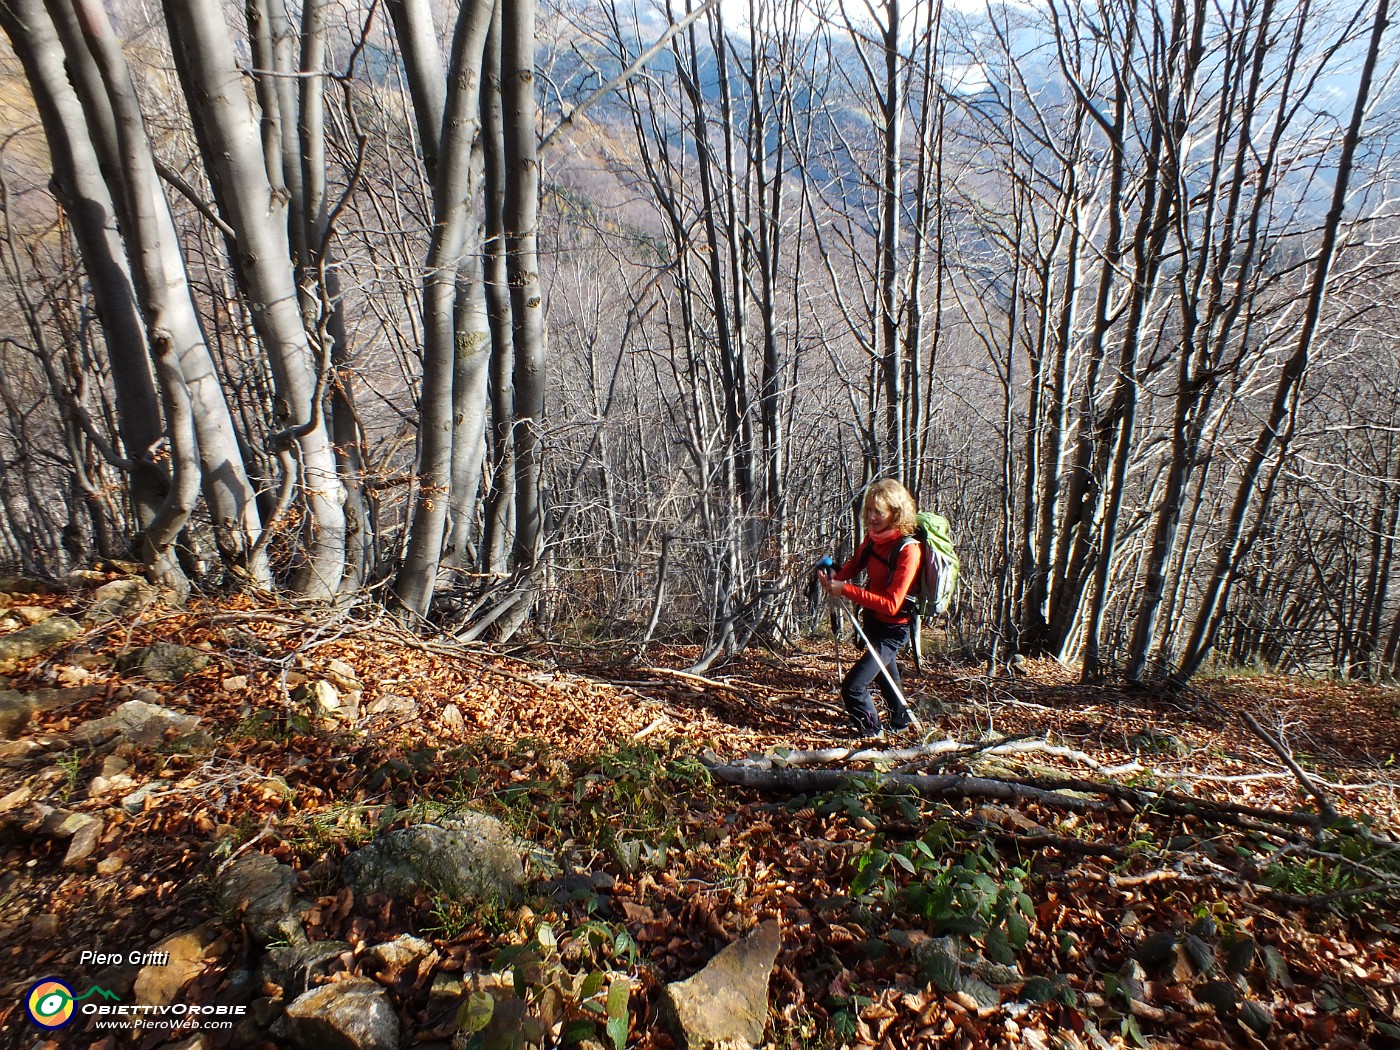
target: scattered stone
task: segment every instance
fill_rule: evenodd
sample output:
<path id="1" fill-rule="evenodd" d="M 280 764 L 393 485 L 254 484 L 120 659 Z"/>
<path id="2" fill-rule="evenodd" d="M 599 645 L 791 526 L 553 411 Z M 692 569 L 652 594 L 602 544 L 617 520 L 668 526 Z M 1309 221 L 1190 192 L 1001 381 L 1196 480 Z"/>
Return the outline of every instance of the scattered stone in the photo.
<path id="1" fill-rule="evenodd" d="M 126 857 L 119 852 L 105 857 L 96 864 L 97 873 L 104 876 L 110 876 L 121 870 L 125 865 Z"/>
<path id="2" fill-rule="evenodd" d="M 16 739 L 29 722 L 34 710 L 34 706 L 25 695 L 14 691 L 0 691 L 0 739 Z"/>
<path id="3" fill-rule="evenodd" d="M 294 944 L 305 941 L 305 934 L 296 911 L 294 891 L 296 878 L 292 869 L 265 854 L 251 853 L 234 859 L 220 871 L 217 877 L 217 895 L 225 910 L 241 919 L 255 939 L 263 943 L 284 939 Z"/>
<path id="4" fill-rule="evenodd" d="M 483 814 L 468 812 L 436 824 L 420 824 L 388 832 L 346 858 L 341 869 L 348 885 L 361 897 L 375 893 L 410 900 L 419 889 L 427 889 L 467 901 L 513 901 L 525 882 L 524 849 L 500 821 Z"/>
<path id="5" fill-rule="evenodd" d="M 673 1018 L 681 1046 L 695 1050 L 722 1041 L 752 1047 L 761 1044 L 768 1013 L 768 985 L 776 958 L 781 946 L 781 930 L 777 920 L 768 920 L 717 954 L 703 970 L 686 980 L 667 984 L 664 993 L 664 1001 Z"/>
<path id="6" fill-rule="evenodd" d="M 123 797 L 120 804 L 123 811 L 131 815 L 138 815 L 145 811 L 147 801 L 157 796 L 159 792 L 159 786 L 155 784 L 148 784 Z"/>
<path id="7" fill-rule="evenodd" d="M 315 941 L 271 948 L 259 968 L 259 975 L 263 980 L 281 988 L 284 999 L 294 999 L 330 973 L 335 963 L 352 950 L 348 943 L 341 941 Z"/>
<path id="8" fill-rule="evenodd" d="M 248 676 L 244 675 L 226 677 L 221 683 L 221 687 L 224 692 L 231 693 L 236 693 L 241 692 L 247 689 L 249 682 Z"/>
<path id="9" fill-rule="evenodd" d="M 434 949 L 430 943 L 413 935 L 403 934 L 390 941 L 371 947 L 366 954 L 380 969 L 402 972 L 433 953 Z"/>
<path id="10" fill-rule="evenodd" d="M 0 799 L 0 815 L 20 809 L 29 803 L 33 796 L 33 790 L 27 786 L 21 786 Z"/>
<path id="11" fill-rule="evenodd" d="M 386 695 L 375 700 L 365 710 L 366 717 L 375 722 L 403 722 L 416 719 L 419 714 L 419 705 L 410 698 L 394 695 Z"/>
<path id="12" fill-rule="evenodd" d="M 109 582 L 100 587 L 93 593 L 94 603 L 84 618 L 84 624 L 97 625 L 120 619 L 131 619 L 160 600 L 159 591 L 142 579 L 133 577 Z"/>
<path id="13" fill-rule="evenodd" d="M 464 732 L 466 728 L 465 720 L 460 710 L 455 703 L 449 703 L 444 708 L 441 714 L 441 721 L 444 727 L 454 733 Z"/>
<path id="14" fill-rule="evenodd" d="M 0 638 L 0 674 L 15 670 L 18 663 L 48 652 L 77 636 L 81 629 L 75 621 L 65 616 L 55 615 L 35 625 L 23 628 Z"/>
<path id="15" fill-rule="evenodd" d="M 56 913 L 45 913 L 32 918 L 30 925 L 29 934 L 34 943 L 41 943 L 57 936 L 59 929 L 59 919 Z"/>
<path id="16" fill-rule="evenodd" d="M 135 745 L 149 747 L 164 743 L 168 734 L 178 737 L 194 733 L 201 720 L 198 716 L 184 714 L 156 704 L 133 698 L 120 705 L 111 715 L 85 723 L 70 734 L 70 740 L 81 746 L 96 746 L 110 738 L 114 732 Z"/>
<path id="17" fill-rule="evenodd" d="M 165 642 L 157 642 L 153 646 L 137 649 L 123 655 L 118 661 L 118 669 L 124 673 L 141 675 L 155 682 L 177 683 L 194 674 L 201 672 L 210 665 L 213 659 L 209 653 L 191 647 Z"/>
<path id="18" fill-rule="evenodd" d="M 169 954 L 168 960 L 162 965 L 144 965 L 137 975 L 134 988 L 137 1004 L 162 1006 L 174 1003 L 187 985 L 206 970 L 209 964 L 219 956 L 227 946 L 226 942 L 217 939 L 208 930 L 201 929 L 179 933 L 167 938 L 156 945 L 153 951 Z"/>
<path id="19" fill-rule="evenodd" d="M 330 682 L 340 689 L 346 691 L 359 691 L 363 689 L 363 684 L 349 664 L 339 659 L 332 659 L 326 666 L 323 673 Z"/>
<path id="20" fill-rule="evenodd" d="M 80 868 L 97 850 L 104 827 L 104 822 L 91 814 L 75 814 L 80 820 L 71 837 L 70 843 L 62 864 L 65 869 Z"/>
<path id="21" fill-rule="evenodd" d="M 101 773 L 102 776 L 110 778 L 114 777 L 131 767 L 129 763 L 126 759 L 116 755 L 109 755 L 104 758 Z"/>
<path id="22" fill-rule="evenodd" d="M 399 1022 L 385 990 L 373 981 L 356 978 L 325 985 L 306 992 L 287 1007 L 286 1016 L 289 1034 L 295 1043 L 306 1050 L 397 1050 L 400 1036 Z"/>

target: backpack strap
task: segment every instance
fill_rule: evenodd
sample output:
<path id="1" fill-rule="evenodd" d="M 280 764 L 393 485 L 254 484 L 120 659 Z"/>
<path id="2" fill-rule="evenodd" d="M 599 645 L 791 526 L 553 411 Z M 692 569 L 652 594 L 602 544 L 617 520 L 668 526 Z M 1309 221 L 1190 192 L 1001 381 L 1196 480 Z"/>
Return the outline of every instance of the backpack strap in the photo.
<path id="1" fill-rule="evenodd" d="M 893 575 L 901 552 L 911 543 L 919 543 L 917 536 L 910 534 L 902 537 L 901 541 L 893 551 L 888 559 L 876 552 L 872 542 L 868 539 L 863 543 L 863 547 L 857 567 L 857 571 L 864 571 L 870 557 L 874 557 L 886 566 L 887 570 Z"/>

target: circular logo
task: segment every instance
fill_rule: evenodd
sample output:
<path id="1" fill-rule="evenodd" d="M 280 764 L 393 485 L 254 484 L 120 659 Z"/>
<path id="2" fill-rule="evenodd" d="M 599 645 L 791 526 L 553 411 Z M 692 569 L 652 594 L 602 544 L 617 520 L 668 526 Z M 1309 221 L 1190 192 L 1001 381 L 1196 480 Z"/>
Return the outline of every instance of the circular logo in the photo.
<path id="1" fill-rule="evenodd" d="M 62 981 L 55 978 L 47 978 L 32 986 L 26 997 L 26 1007 L 31 1020 L 38 1026 L 48 1029 L 56 1029 L 64 1027 L 74 1019 L 75 1011 L 73 990 Z"/>

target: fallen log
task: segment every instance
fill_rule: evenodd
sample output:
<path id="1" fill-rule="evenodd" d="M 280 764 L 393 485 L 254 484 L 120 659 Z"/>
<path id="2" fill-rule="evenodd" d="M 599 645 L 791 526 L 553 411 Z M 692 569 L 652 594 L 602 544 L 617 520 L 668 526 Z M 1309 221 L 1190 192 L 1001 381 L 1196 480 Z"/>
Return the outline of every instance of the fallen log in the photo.
<path id="1" fill-rule="evenodd" d="M 1041 803 L 1055 808 L 1080 811 L 1114 808 L 1110 804 L 1099 800 L 992 779 L 955 774 L 937 775 L 885 774 L 839 769 L 818 770 L 797 768 L 776 770 L 730 764 L 709 765 L 711 775 L 723 782 L 759 790 L 798 794 L 812 792 L 825 792 L 854 787 L 870 789 L 905 788 L 927 797 L 965 797 Z"/>

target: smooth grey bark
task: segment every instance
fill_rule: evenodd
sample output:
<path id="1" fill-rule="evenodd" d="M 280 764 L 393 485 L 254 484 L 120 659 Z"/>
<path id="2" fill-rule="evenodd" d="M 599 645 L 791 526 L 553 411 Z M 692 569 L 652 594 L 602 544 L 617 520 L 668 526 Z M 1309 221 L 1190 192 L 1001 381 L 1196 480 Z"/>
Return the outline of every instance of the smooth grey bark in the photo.
<path id="1" fill-rule="evenodd" d="M 453 427 L 450 507 L 443 561 L 444 566 L 459 567 L 468 564 L 469 546 L 479 491 L 486 443 L 486 411 L 491 354 L 491 334 L 483 285 L 481 256 L 478 252 L 464 265 L 456 302 L 456 330 L 453 367 Z"/>
<path id="2" fill-rule="evenodd" d="M 62 43 L 41 0 L 5 0 L 0 3 L 0 21 L 24 69 L 43 124 L 54 171 L 53 188 L 68 216 L 90 286 L 111 364 L 117 415 L 117 430 L 130 465 L 127 469 L 129 494 L 136 529 L 145 529 L 160 509 L 170 484 L 151 456 L 162 434 L 161 412 L 134 283 L 118 227 L 116 206 L 101 173 L 97 153 L 87 130 L 82 105 L 64 71 Z"/>
<path id="3" fill-rule="evenodd" d="M 448 92 L 447 75 L 442 63 L 437 34 L 428 0 L 388 0 L 387 6 L 393 23 L 408 82 L 418 134 L 420 151 L 430 184 L 436 183 L 436 169 Z"/>
<path id="4" fill-rule="evenodd" d="M 164 280 L 181 287 L 169 296 L 167 320 L 192 404 L 201 467 L 202 489 L 222 560 L 231 572 L 257 587 L 271 586 L 271 574 L 259 542 L 263 527 L 233 420 L 204 334 L 192 302 L 178 238 L 168 204 L 162 194 L 155 215 L 160 244 L 147 244 L 125 231 L 138 228 L 130 213 L 130 193 L 118 142 L 112 101 L 87 45 L 88 30 L 80 25 L 74 5 L 66 0 L 49 0 L 48 9 L 63 46 L 69 77 L 82 104 L 86 127 L 117 208 L 127 255 L 131 260 L 139 300 L 149 328 L 148 288 L 140 278 L 142 255 L 161 252 L 170 260 L 163 270 Z M 155 163 L 148 146 L 139 160 L 140 178 L 155 184 Z M 105 32 L 116 47 L 105 13 L 94 11 L 91 32 Z M 123 90 L 135 97 L 129 78 Z"/>
<path id="5" fill-rule="evenodd" d="M 510 299 L 505 257 L 505 238 L 503 214 L 506 173 L 502 124 L 500 66 L 501 5 L 497 3 L 489 32 L 483 68 L 482 113 L 483 194 L 485 218 L 485 239 L 482 264 L 487 316 L 491 337 L 490 377 L 491 423 L 490 491 L 486 501 L 481 551 L 477 562 L 489 573 L 499 575 L 508 572 L 515 520 L 514 414 L 514 357 Z"/>
<path id="6" fill-rule="evenodd" d="M 169 206 L 151 160 L 151 150 L 126 61 L 100 0 L 74 0 L 73 9 L 110 102 L 130 236 L 139 247 L 135 277 L 144 292 L 146 331 L 165 408 L 171 481 L 165 502 L 141 534 L 139 544 L 143 558 L 159 581 L 183 591 L 189 584 L 174 558 L 174 546 L 199 499 L 200 468 L 191 408 L 176 348 L 180 340 L 201 338 L 185 278 L 184 261 L 169 225 Z"/>
<path id="7" fill-rule="evenodd" d="M 479 98 L 484 50 L 493 8 L 492 0 L 469 0 L 459 12 L 448 69 L 449 79 L 433 190 L 434 224 L 426 264 L 422 308 L 425 330 L 422 394 L 420 398 L 419 455 L 417 484 L 404 561 L 393 585 L 395 600 L 407 611 L 421 617 L 428 612 L 441 561 L 451 493 L 453 457 L 453 369 L 457 351 L 456 304 L 459 275 L 465 258 L 479 248 L 469 236 L 475 195 L 472 183 L 472 147 L 480 125 Z"/>
<path id="8" fill-rule="evenodd" d="M 303 12 L 296 141 L 299 172 L 289 172 L 289 224 L 306 307 L 320 355 L 330 361 L 330 429 L 341 480 L 345 488 L 346 562 L 341 591 L 355 591 L 365 582 L 373 564 L 374 523 L 364 484 L 365 468 L 362 431 L 356 406 L 352 349 L 347 331 L 340 262 L 332 248 L 332 217 L 327 187 L 325 110 L 328 0 L 305 0 Z M 355 126 L 359 162 L 363 159 L 366 135 Z M 358 165 L 350 174 L 351 190 L 360 172 Z"/>
<path id="9" fill-rule="evenodd" d="M 257 121 L 244 91 L 229 32 L 218 3 L 165 0 L 163 4 L 177 66 L 220 213 L 237 235 L 235 271 L 253 322 L 269 360 L 277 393 L 275 419 L 282 429 L 273 442 L 286 442 L 297 448 L 302 498 L 307 508 L 303 562 L 294 575 L 293 588 L 306 597 L 320 600 L 337 594 L 345 567 L 345 493 L 331 446 L 323 410 L 323 371 L 329 366 L 313 350 L 303 324 L 293 264 L 285 199 L 273 193 L 265 168 Z"/>
<path id="10" fill-rule="evenodd" d="M 539 281 L 538 240 L 539 174 L 534 83 L 535 0 L 502 0 L 501 64 L 503 131 L 506 177 L 503 207 L 507 272 L 510 292 L 514 357 L 515 485 L 516 524 L 513 554 L 517 569 L 534 567 L 542 539 L 541 485 L 541 452 L 546 386 L 542 288 Z"/>

